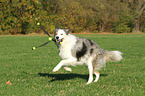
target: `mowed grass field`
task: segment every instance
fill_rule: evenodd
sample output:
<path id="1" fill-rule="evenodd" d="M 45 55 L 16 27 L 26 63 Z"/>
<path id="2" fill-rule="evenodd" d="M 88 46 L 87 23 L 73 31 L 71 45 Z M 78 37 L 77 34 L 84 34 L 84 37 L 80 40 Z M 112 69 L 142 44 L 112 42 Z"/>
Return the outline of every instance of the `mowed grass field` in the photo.
<path id="1" fill-rule="evenodd" d="M 88 70 L 85 65 L 72 67 L 72 72 L 68 72 L 62 68 L 57 72 L 53 73 L 52 70 L 59 62 L 61 59 L 58 54 L 57 48 L 53 42 L 51 42 L 47 45 L 33 51 L 31 50 L 33 46 L 38 46 L 47 41 L 47 36 L 0 36 L 0 96 L 145 96 L 145 34 L 124 34 L 120 35 L 114 34 L 80 34 L 76 36 L 87 38 L 91 39 L 98 43 L 101 48 L 112 51 L 117 50 L 123 52 L 123 58 L 121 62 L 113 63 L 107 63 L 106 67 L 99 71 L 101 74 L 100 78 L 97 83 L 93 83 L 86 85 L 88 78 Z"/>

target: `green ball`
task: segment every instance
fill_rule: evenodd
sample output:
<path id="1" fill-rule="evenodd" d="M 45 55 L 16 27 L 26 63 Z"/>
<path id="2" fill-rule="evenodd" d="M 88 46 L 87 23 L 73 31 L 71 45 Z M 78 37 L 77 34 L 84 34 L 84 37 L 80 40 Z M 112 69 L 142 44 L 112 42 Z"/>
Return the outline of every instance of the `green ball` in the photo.
<path id="1" fill-rule="evenodd" d="M 32 50 L 35 50 L 37 48 L 33 47 Z"/>
<path id="2" fill-rule="evenodd" d="M 52 38 L 50 37 L 47 39 L 50 41 L 52 41 Z"/>
<path id="3" fill-rule="evenodd" d="M 39 26 L 40 24 L 38 21 L 37 25 Z"/>

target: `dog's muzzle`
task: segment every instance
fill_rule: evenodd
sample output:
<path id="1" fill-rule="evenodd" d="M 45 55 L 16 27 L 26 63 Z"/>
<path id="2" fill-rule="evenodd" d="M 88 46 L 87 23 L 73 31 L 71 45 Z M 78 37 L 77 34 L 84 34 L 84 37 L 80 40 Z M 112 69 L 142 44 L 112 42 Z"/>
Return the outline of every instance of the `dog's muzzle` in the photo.
<path id="1" fill-rule="evenodd" d="M 56 36 L 55 38 L 57 43 L 59 43 L 63 41 L 63 37 L 62 39 L 59 39 L 59 36 Z"/>

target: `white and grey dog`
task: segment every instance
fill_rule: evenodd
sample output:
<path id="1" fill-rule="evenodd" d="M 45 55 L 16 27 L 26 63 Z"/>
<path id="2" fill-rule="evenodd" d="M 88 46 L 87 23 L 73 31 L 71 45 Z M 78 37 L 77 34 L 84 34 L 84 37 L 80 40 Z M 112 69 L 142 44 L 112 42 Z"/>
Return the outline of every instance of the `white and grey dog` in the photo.
<path id="1" fill-rule="evenodd" d="M 93 80 L 93 72 L 96 76 L 94 82 L 97 82 L 99 78 L 100 74 L 98 71 L 98 70 L 106 65 L 106 62 L 110 62 L 108 61 L 115 62 L 120 61 L 122 58 L 122 53 L 118 51 L 109 51 L 101 49 L 98 44 L 93 41 L 88 39 L 82 38 L 77 37 L 71 34 L 70 35 L 69 29 L 63 29 L 57 28 L 59 29 L 56 29 L 54 34 L 55 40 L 57 42 L 55 42 L 58 47 L 59 51 L 59 54 L 62 59 L 58 65 L 53 69 L 53 72 L 55 72 L 59 70 L 62 66 L 72 65 L 72 66 L 84 64 L 88 66 L 89 72 L 89 78 L 87 84 L 91 83 Z M 61 45 L 60 43 L 61 41 Z"/>

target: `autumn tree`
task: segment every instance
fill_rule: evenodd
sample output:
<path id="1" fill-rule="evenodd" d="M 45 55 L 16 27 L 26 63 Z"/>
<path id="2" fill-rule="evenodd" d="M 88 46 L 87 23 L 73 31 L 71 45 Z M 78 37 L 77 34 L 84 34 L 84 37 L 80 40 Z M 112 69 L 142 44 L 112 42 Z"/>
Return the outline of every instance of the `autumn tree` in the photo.
<path id="1" fill-rule="evenodd" d="M 0 34 L 18 34 L 16 33 L 23 34 L 29 34 L 27 33 L 37 32 L 41 33 L 43 31 L 35 24 L 39 21 L 44 28 L 45 29 L 51 33 L 53 33 L 56 27 L 59 27 L 66 28 L 70 27 L 72 31 L 77 32 L 111 32 L 118 33 L 141 32 L 145 32 L 145 11 L 144 13 L 145 7 L 145 1 L 143 0 L 1 0 L 0 3 L 0 25 L 1 29 L 0 30 Z"/>
<path id="2" fill-rule="evenodd" d="M 134 18 L 133 22 L 132 31 L 133 33 L 137 33 L 140 32 L 140 27 L 145 26 L 145 24 L 143 23 L 139 23 L 141 22 L 143 18 L 141 20 L 141 16 L 142 18 L 145 10 L 145 1 L 143 0 L 123 0 L 121 1 L 127 3 L 129 8 L 131 9 L 131 13 Z"/>

